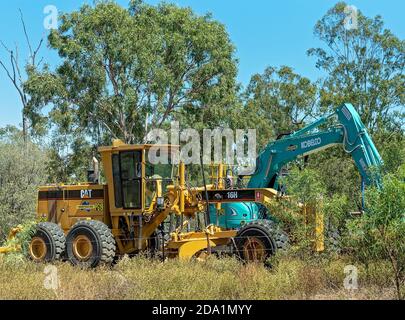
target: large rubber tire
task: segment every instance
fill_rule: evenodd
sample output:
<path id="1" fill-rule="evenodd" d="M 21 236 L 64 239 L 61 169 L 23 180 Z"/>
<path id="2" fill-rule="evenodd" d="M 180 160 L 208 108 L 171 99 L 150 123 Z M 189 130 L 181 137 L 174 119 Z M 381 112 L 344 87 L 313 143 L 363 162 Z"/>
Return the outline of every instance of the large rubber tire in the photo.
<path id="1" fill-rule="evenodd" d="M 235 238 L 236 251 L 239 257 L 246 262 L 265 262 L 267 258 L 274 254 L 279 250 L 286 250 L 289 245 L 289 240 L 287 234 L 280 229 L 276 223 L 270 220 L 256 220 L 245 225 L 239 230 Z"/>
<path id="2" fill-rule="evenodd" d="M 116 252 L 116 245 L 114 237 L 111 231 L 107 225 L 100 221 L 94 220 L 81 220 L 74 225 L 69 232 L 66 238 L 66 251 L 68 260 L 74 265 L 86 268 L 94 268 L 101 264 L 109 265 L 113 262 Z"/>
<path id="3" fill-rule="evenodd" d="M 31 259 L 36 262 L 53 262 L 62 258 L 64 254 L 65 250 L 65 236 L 61 228 L 57 224 L 49 222 L 42 222 L 37 224 L 35 233 L 32 237 L 29 246 L 28 254 Z"/>

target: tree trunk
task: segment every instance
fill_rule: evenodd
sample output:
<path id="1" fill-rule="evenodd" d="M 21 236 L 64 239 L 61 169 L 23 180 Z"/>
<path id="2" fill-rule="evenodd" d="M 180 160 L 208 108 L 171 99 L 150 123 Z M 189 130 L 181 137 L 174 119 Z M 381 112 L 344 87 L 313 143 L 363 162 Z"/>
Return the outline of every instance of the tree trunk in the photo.
<path id="1" fill-rule="evenodd" d="M 27 120 L 23 110 L 22 118 L 22 122 L 23 138 L 24 144 L 27 145 L 27 140 L 28 142 L 27 135 L 28 135 L 27 130 Z"/>

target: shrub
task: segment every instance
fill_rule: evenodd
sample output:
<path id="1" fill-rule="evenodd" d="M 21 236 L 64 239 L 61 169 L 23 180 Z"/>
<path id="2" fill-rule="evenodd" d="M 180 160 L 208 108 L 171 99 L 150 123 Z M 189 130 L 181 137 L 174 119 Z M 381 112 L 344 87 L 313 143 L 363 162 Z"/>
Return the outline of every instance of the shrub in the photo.
<path id="1" fill-rule="evenodd" d="M 34 218 L 35 214 L 37 190 L 38 186 L 46 182 L 46 165 L 47 159 L 43 151 L 38 146 L 31 142 L 24 142 L 19 134 L 19 132 L 0 134 L 0 242 L 6 238 L 9 229 Z"/>
<path id="2" fill-rule="evenodd" d="M 348 223 L 348 233 L 345 238 L 348 244 L 352 249 L 353 256 L 359 261 L 367 265 L 375 261 L 384 260 L 389 261 L 391 268 L 391 274 L 397 291 L 398 299 L 404 299 L 403 288 L 405 277 L 405 168 L 404 164 L 396 174 L 388 174 L 383 177 L 380 189 L 374 187 L 366 191 L 366 212 L 363 216 Z"/>

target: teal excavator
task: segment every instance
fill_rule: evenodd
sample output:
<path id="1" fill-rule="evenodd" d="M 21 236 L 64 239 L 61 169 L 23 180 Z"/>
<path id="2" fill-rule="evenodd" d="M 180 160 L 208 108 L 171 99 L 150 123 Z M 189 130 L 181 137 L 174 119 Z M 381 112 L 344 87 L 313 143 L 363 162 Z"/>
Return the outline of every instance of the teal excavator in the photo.
<path id="1" fill-rule="evenodd" d="M 284 167 L 289 163 L 297 159 L 336 145 L 342 146 L 346 153 L 350 154 L 362 178 L 362 193 L 367 185 L 379 183 L 378 178 L 374 178 L 371 167 L 380 168 L 382 164 L 382 159 L 372 140 L 354 107 L 348 102 L 339 107 L 331 114 L 323 117 L 294 133 L 286 135 L 275 141 L 269 143 L 259 155 L 256 160 L 256 167 L 247 184 L 246 188 L 272 188 L 276 190 L 280 190 L 279 178 Z M 210 218 L 212 222 L 217 221 L 218 225 L 225 228 L 233 228 L 237 229 L 250 222 L 263 218 L 262 207 L 257 203 L 235 203 L 223 204 L 220 213 L 214 206 L 210 206 Z M 337 123 L 328 128 L 327 121 L 333 117 L 337 118 Z M 232 183 L 227 183 L 228 188 L 233 188 Z M 268 218 L 272 218 L 266 214 Z"/>

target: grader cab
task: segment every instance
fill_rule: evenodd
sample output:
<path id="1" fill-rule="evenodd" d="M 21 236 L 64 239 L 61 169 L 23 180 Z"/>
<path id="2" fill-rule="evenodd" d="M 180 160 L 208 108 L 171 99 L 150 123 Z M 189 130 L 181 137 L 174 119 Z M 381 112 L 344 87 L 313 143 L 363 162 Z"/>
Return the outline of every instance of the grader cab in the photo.
<path id="1" fill-rule="evenodd" d="M 271 220 L 258 220 L 247 223 L 238 229 L 225 229 L 211 223 L 208 207 L 212 205 L 219 209 L 223 203 L 242 202 L 265 203 L 277 199 L 277 192 L 272 189 L 226 189 L 222 183 L 215 183 L 199 187 L 190 187 L 186 180 L 185 166 L 181 161 L 178 165 L 164 164 L 151 164 L 148 155 L 152 147 L 158 148 L 160 153 L 166 153 L 169 157 L 179 147 L 170 145 L 127 145 L 116 139 L 111 147 L 99 147 L 104 171 L 105 184 L 98 184 L 99 172 L 92 172 L 93 181 L 85 184 L 44 186 L 39 189 L 37 212 L 39 222 L 29 245 L 29 255 L 36 262 L 52 262 L 58 260 L 68 260 L 75 265 L 90 267 L 112 263 L 115 257 L 134 254 L 144 251 L 155 253 L 160 252 L 164 257 L 188 259 L 215 252 L 226 252 L 237 255 L 244 260 L 249 261 L 255 260 L 264 261 L 267 257 L 288 244 L 288 236 Z M 170 221 L 169 231 L 164 225 Z M 177 223 L 174 227 L 173 222 L 175 217 Z M 200 222 L 202 214 L 204 223 Z"/>

